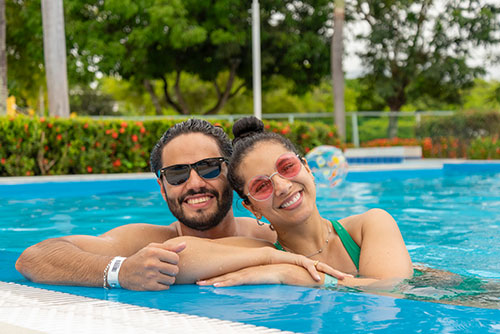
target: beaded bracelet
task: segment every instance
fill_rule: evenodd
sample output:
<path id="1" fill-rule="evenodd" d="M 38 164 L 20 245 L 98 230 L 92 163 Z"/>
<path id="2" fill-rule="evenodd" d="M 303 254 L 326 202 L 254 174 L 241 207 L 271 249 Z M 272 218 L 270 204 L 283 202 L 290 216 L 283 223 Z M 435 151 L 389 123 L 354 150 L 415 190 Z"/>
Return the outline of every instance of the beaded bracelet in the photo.
<path id="1" fill-rule="evenodd" d="M 113 262 L 113 258 L 107 265 L 104 270 L 103 277 L 103 288 L 108 289 L 107 275 L 112 262 Z"/>

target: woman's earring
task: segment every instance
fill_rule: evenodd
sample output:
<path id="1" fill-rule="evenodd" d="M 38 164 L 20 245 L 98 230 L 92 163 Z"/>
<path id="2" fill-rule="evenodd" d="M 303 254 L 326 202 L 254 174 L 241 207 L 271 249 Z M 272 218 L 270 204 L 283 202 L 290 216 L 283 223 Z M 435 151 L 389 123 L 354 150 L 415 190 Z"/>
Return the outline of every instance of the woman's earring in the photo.
<path id="1" fill-rule="evenodd" d="M 269 224 L 269 228 L 273 231 L 275 231 L 275 230 L 272 224 Z"/>
<path id="2" fill-rule="evenodd" d="M 265 225 L 264 223 L 259 220 L 263 217 L 262 216 L 258 217 L 257 215 L 256 217 L 256 221 L 259 226 L 261 226 Z"/>

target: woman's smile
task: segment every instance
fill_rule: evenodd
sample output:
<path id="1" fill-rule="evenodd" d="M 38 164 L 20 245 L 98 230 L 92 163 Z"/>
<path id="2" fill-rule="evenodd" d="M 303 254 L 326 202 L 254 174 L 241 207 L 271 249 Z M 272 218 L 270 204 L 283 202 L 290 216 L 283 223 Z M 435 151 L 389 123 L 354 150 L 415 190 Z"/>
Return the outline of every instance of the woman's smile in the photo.
<path id="1" fill-rule="evenodd" d="M 303 197 L 303 190 L 299 191 L 293 195 L 289 197 L 281 204 L 279 208 L 282 209 L 292 210 L 299 206 L 301 204 Z"/>

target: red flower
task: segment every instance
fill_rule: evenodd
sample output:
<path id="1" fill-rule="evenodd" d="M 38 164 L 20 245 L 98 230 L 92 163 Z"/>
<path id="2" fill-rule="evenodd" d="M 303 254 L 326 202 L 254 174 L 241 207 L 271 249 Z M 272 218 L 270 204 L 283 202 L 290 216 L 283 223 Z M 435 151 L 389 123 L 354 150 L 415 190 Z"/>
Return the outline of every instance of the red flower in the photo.
<path id="1" fill-rule="evenodd" d="M 96 142 L 95 145 L 95 147 L 99 147 L 101 145 L 100 142 Z"/>
<path id="2" fill-rule="evenodd" d="M 289 128 L 285 128 L 281 130 L 281 134 L 285 135 L 289 133 L 290 131 L 290 129 Z"/>
<path id="3" fill-rule="evenodd" d="M 121 127 L 123 128 L 126 128 L 128 125 L 128 123 L 124 121 L 121 123 Z"/>
<path id="4" fill-rule="evenodd" d="M 118 159 L 116 160 L 111 164 L 115 167 L 117 167 L 121 166 L 121 162 L 120 159 Z"/>
<path id="5" fill-rule="evenodd" d="M 6 163 L 6 159 L 4 158 L 3 157 L 0 161 L 1 164 L 5 164 Z"/>
<path id="6" fill-rule="evenodd" d="M 85 123 L 83 126 L 84 129 L 87 129 L 89 125 L 88 123 Z"/>
<path id="7" fill-rule="evenodd" d="M 333 137 L 333 135 L 334 135 L 332 131 L 331 131 L 329 132 L 328 133 L 328 137 Z"/>
<path id="8" fill-rule="evenodd" d="M 48 128 L 52 128 L 53 126 L 53 124 L 52 123 L 48 123 L 47 126 Z"/>
<path id="9" fill-rule="evenodd" d="M 46 121 L 45 117 L 41 117 L 40 120 L 41 123 L 44 123 Z"/>
<path id="10" fill-rule="evenodd" d="M 113 131 L 112 136 L 114 139 L 118 138 L 118 133 L 114 132 Z"/>
<path id="11" fill-rule="evenodd" d="M 92 173 L 93 169 L 91 166 L 87 166 L 87 168 L 86 169 L 88 173 Z"/>
<path id="12" fill-rule="evenodd" d="M 141 133 L 145 133 L 146 131 L 144 127 L 141 127 L 140 132 Z"/>
<path id="13" fill-rule="evenodd" d="M 137 134 L 136 136 L 135 134 L 131 136 L 131 138 L 133 142 L 137 142 L 138 140 Z"/>
<path id="14" fill-rule="evenodd" d="M 61 134 L 57 134 L 56 138 L 59 142 L 62 138 L 62 135 Z"/>
<path id="15" fill-rule="evenodd" d="M 110 134 L 111 132 L 110 128 L 109 130 L 108 128 L 105 132 L 106 135 Z"/>
<path id="16" fill-rule="evenodd" d="M 269 123 L 268 125 L 267 123 L 265 126 L 265 129 L 269 129 L 270 127 Z"/>
<path id="17" fill-rule="evenodd" d="M 46 144 L 44 147 L 45 152 L 46 151 L 50 150 L 49 149 L 49 148 Z"/>
<path id="18" fill-rule="evenodd" d="M 306 153 L 310 151 L 310 148 L 309 147 L 305 147 L 305 151 Z"/>
<path id="19" fill-rule="evenodd" d="M 123 134 L 125 131 L 125 127 L 124 129 L 123 127 L 119 129 L 119 132 Z"/>
<path id="20" fill-rule="evenodd" d="M 32 172 L 31 171 L 27 171 L 26 174 L 26 176 L 31 176 L 32 174 Z"/>
<path id="21" fill-rule="evenodd" d="M 24 124 L 24 128 L 27 133 L 28 130 L 28 126 L 29 128 L 28 124 Z"/>
<path id="22" fill-rule="evenodd" d="M 138 121 L 137 123 L 136 121 L 136 125 L 140 127 L 144 126 L 143 125 L 143 122 Z"/>
<path id="23" fill-rule="evenodd" d="M 81 146 L 81 151 L 85 151 L 86 150 L 85 146 Z"/>

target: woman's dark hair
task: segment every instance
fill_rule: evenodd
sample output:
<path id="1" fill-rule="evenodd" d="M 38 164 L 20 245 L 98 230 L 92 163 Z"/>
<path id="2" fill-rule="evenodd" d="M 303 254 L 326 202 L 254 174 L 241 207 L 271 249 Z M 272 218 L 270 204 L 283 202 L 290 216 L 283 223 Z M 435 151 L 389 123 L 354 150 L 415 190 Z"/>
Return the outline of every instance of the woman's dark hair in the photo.
<path id="1" fill-rule="evenodd" d="M 240 119 L 234 123 L 232 131 L 234 135 L 233 146 L 233 153 L 230 160 L 228 174 L 228 179 L 233 188 L 244 201 L 248 204 L 250 203 L 247 196 L 243 192 L 244 186 L 244 182 L 238 174 L 237 176 L 237 171 L 244 157 L 254 148 L 257 143 L 268 141 L 273 141 L 284 146 L 286 148 L 299 155 L 297 148 L 292 144 L 290 140 L 274 132 L 265 132 L 263 122 L 254 116 L 248 116 Z"/>
<path id="2" fill-rule="evenodd" d="M 224 158 L 229 159 L 232 153 L 232 148 L 230 139 L 221 127 L 215 126 L 205 120 L 199 119 L 190 119 L 176 124 L 165 132 L 152 150 L 150 157 L 150 162 L 151 170 L 157 177 L 158 170 L 162 168 L 162 156 L 163 148 L 172 140 L 178 136 L 183 134 L 196 133 L 204 134 L 215 139 L 221 153 Z"/>

